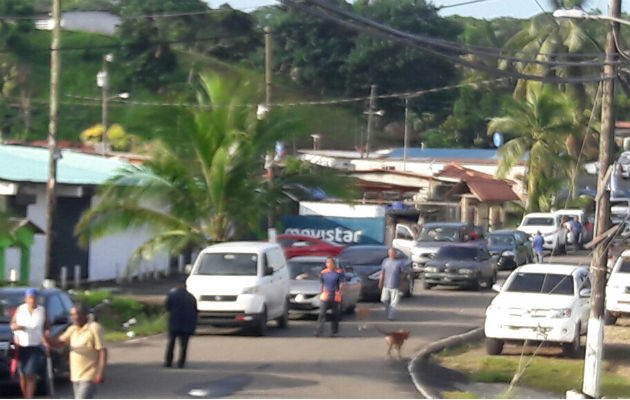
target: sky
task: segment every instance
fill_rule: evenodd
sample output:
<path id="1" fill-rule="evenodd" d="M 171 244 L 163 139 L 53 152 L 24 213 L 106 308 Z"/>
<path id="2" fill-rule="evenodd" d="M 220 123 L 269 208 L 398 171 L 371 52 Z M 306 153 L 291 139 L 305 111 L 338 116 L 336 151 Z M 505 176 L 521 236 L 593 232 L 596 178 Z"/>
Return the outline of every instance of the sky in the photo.
<path id="1" fill-rule="evenodd" d="M 439 14 L 445 16 L 457 14 L 464 16 L 471 16 L 477 18 L 491 19 L 497 17 L 506 16 L 520 18 L 528 18 L 534 15 L 542 12 L 541 7 L 546 11 L 553 11 L 547 0 L 484 0 L 478 3 L 445 8 Z M 249 12 L 256 8 L 261 6 L 279 4 L 279 2 L 274 0 L 206 0 L 211 7 L 215 8 L 226 2 L 234 8 Z M 587 0 L 585 5 L 587 10 L 597 8 L 605 13 L 607 12 L 608 0 Z M 445 6 L 463 3 L 467 0 L 431 0 L 437 6 Z M 628 4 L 624 1 L 622 1 L 624 11 L 628 11 Z"/>

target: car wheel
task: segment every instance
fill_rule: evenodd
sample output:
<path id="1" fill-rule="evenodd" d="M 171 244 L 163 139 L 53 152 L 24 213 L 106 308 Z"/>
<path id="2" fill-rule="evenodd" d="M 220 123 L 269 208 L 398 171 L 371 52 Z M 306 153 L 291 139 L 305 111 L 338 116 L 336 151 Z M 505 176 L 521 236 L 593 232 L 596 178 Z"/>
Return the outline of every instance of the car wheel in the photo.
<path id="1" fill-rule="evenodd" d="M 491 338 L 486 338 L 485 343 L 486 353 L 489 355 L 500 355 L 503 349 L 504 343 L 502 340 Z"/>
<path id="2" fill-rule="evenodd" d="M 562 351 L 564 356 L 574 358 L 578 356 L 580 351 L 580 337 L 581 337 L 580 333 L 581 327 L 579 323 L 576 326 L 576 331 L 575 336 L 572 342 L 568 343 L 562 343 Z"/>
<path id="3" fill-rule="evenodd" d="M 289 323 L 289 304 L 287 300 L 285 300 L 282 315 L 276 319 L 276 321 L 278 328 L 287 328 Z"/>
<path id="4" fill-rule="evenodd" d="M 266 332 L 267 328 L 267 310 L 266 305 L 263 309 L 263 310 L 262 314 L 256 326 L 253 331 L 255 335 L 260 336 L 264 336 Z"/>
<path id="5" fill-rule="evenodd" d="M 408 287 L 406 292 L 405 293 L 405 297 L 412 297 L 413 295 L 414 284 L 414 280 L 412 276 L 411 275 L 408 279 Z"/>
<path id="6" fill-rule="evenodd" d="M 476 279 L 476 280 L 471 283 L 471 289 L 477 291 L 481 290 L 482 287 L 484 282 L 480 273 L 479 275 Z M 485 283 L 487 284 L 487 280 Z"/>
<path id="7" fill-rule="evenodd" d="M 608 325 L 615 325 L 617 320 L 617 316 L 614 315 L 607 310 L 605 312 L 605 324 Z"/>
<path id="8" fill-rule="evenodd" d="M 422 282 L 422 288 L 425 290 L 429 290 L 433 287 L 435 286 L 435 285 L 427 283 L 426 280 L 423 279 Z"/>

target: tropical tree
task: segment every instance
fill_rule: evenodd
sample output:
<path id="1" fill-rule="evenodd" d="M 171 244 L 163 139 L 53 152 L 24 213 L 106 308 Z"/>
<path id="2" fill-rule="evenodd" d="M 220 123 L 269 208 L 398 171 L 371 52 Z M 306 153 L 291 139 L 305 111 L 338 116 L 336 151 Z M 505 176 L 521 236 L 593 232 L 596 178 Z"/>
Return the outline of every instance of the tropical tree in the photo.
<path id="1" fill-rule="evenodd" d="M 241 234 L 245 228 L 257 225 L 261 215 L 267 209 L 266 198 L 261 188 L 264 154 L 281 138 L 299 129 L 298 123 L 282 110 L 272 111 L 262 120 L 258 120 L 252 107 L 246 107 L 252 91 L 246 82 L 224 82 L 217 76 L 203 76 L 201 80 L 202 91 L 199 96 L 200 109 L 190 113 L 189 118 L 181 118 L 178 130 L 181 134 L 180 145 L 176 147 L 156 141 L 150 160 L 141 166 L 129 166 L 108 181 L 100 193 L 101 202 L 85 213 L 75 229 L 83 241 L 136 227 L 149 227 L 155 234 L 135 251 L 135 255 L 149 256 L 163 250 L 179 251 L 189 246 L 201 247 L 213 242 L 228 240 Z"/>
<path id="2" fill-rule="evenodd" d="M 572 102 L 566 95 L 552 87 L 539 85 L 533 87 L 527 93 L 527 97 L 522 101 L 515 101 L 506 106 L 505 116 L 492 119 L 488 126 L 487 133 L 501 132 L 510 138 L 499 150 L 500 163 L 498 173 L 499 177 L 504 177 L 511 168 L 520 160 L 526 158 L 527 173 L 525 178 L 528 195 L 527 208 L 531 211 L 547 208 L 549 201 L 543 198 L 549 191 L 547 184 L 566 173 L 565 141 L 568 135 L 575 130 L 574 106 Z"/>

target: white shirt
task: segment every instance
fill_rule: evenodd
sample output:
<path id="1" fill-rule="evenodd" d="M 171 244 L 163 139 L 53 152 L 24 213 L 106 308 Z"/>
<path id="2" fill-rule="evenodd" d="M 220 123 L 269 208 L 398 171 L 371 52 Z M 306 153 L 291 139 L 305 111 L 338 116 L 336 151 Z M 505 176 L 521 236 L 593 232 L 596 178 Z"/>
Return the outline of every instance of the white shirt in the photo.
<path id="1" fill-rule="evenodd" d="M 15 316 L 15 323 L 23 327 L 23 329 L 14 331 L 14 336 L 20 346 L 37 346 L 42 344 L 41 336 L 44 332 L 45 320 L 45 311 L 43 307 L 38 305 L 31 313 L 26 304 L 22 304 L 16 309 Z"/>

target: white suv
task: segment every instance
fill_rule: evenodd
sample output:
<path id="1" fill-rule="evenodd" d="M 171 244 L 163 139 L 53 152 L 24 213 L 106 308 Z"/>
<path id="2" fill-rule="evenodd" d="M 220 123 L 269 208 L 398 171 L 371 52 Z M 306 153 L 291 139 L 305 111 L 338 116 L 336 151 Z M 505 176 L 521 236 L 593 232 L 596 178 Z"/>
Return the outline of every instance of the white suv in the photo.
<path id="1" fill-rule="evenodd" d="M 586 333 L 590 307 L 590 280 L 588 270 L 584 267 L 556 264 L 529 264 L 518 268 L 513 271 L 487 309 L 484 328 L 486 339 L 486 350 L 488 354 L 500 354 L 505 342 L 553 342 L 561 344 L 565 355 L 576 356 L 580 349 L 580 336 Z M 493 288 L 498 288 L 496 284 Z"/>
<path id="2" fill-rule="evenodd" d="M 528 233 L 533 238 L 539 230 L 544 238 L 543 248 L 551 251 L 552 255 L 561 253 L 566 255 L 567 234 L 568 232 L 561 222 L 561 216 L 554 213 L 531 213 L 525 215 L 521 223 L 517 229 Z"/>
<path id="3" fill-rule="evenodd" d="M 217 326 L 242 327 L 252 328 L 257 335 L 264 335 L 268 319 L 275 319 L 280 327 L 286 327 L 288 323 L 289 274 L 282 248 L 278 244 L 263 242 L 227 242 L 205 248 L 199 255 L 186 282 L 187 288 L 196 299 L 199 313 L 199 323 Z"/>
<path id="4" fill-rule="evenodd" d="M 630 315 L 630 250 L 626 250 L 618 258 L 608 279 L 606 289 L 606 307 L 605 316 L 606 324 L 612 325 L 616 323 L 617 318 L 622 315 Z"/>

